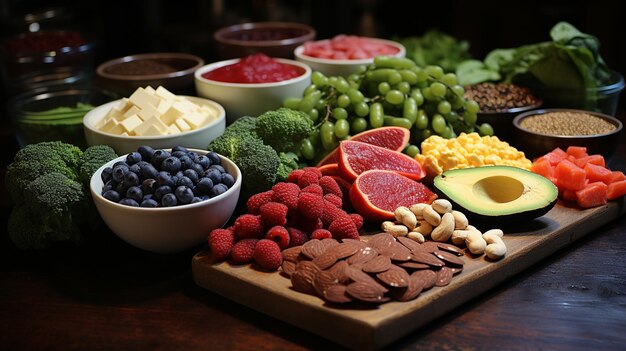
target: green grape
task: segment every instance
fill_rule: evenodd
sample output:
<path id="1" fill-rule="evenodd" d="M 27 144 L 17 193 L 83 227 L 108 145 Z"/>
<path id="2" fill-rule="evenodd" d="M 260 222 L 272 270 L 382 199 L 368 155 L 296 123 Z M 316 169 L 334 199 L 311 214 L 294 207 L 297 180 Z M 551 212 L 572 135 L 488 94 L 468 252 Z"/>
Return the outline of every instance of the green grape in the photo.
<path id="1" fill-rule="evenodd" d="M 459 120 L 458 114 L 454 111 L 451 111 L 446 114 L 444 114 L 444 118 L 445 118 L 447 122 L 452 123 L 457 122 L 455 121 Z"/>
<path id="2" fill-rule="evenodd" d="M 409 59 L 405 58 L 394 57 L 388 56 L 378 56 L 374 58 L 373 62 L 376 67 L 381 67 L 399 69 L 405 68 L 406 69 L 416 66 L 415 62 Z"/>
<path id="3" fill-rule="evenodd" d="M 462 115 L 464 120 L 466 124 L 471 125 L 475 125 L 477 122 L 477 114 L 473 113 L 470 113 L 468 110 L 464 111 Z"/>
<path id="4" fill-rule="evenodd" d="M 364 117 L 368 115 L 370 111 L 370 107 L 369 106 L 366 102 L 362 101 L 355 104 L 353 104 L 353 109 L 356 115 L 360 117 Z"/>
<path id="5" fill-rule="evenodd" d="M 446 92 L 446 88 L 445 85 L 439 82 L 433 82 L 430 86 L 430 90 L 433 96 L 440 98 L 445 96 Z"/>
<path id="6" fill-rule="evenodd" d="M 310 140 L 308 138 L 303 140 L 302 141 L 300 148 L 300 152 L 304 158 L 308 160 L 312 160 L 315 156 L 315 148 Z"/>
<path id="7" fill-rule="evenodd" d="M 332 76 L 328 77 L 328 85 L 333 86 L 331 87 L 336 87 L 337 83 L 339 79 L 339 77 L 337 76 Z"/>
<path id="8" fill-rule="evenodd" d="M 303 92 L 303 96 L 305 96 L 305 97 L 309 95 L 314 91 L 319 91 L 316 85 L 315 84 L 311 84 L 307 86 Z"/>
<path id="9" fill-rule="evenodd" d="M 352 120 L 350 127 L 350 131 L 354 134 L 360 133 L 361 132 L 367 129 L 367 121 L 365 118 L 361 117 L 357 117 Z"/>
<path id="10" fill-rule="evenodd" d="M 418 114 L 415 122 L 415 126 L 419 129 L 421 130 L 427 128 L 429 123 L 429 119 L 428 116 L 423 109 L 419 109 L 421 110 L 418 110 Z"/>
<path id="11" fill-rule="evenodd" d="M 403 81 L 409 83 L 407 84 L 413 85 L 417 83 L 418 81 L 418 77 L 416 73 L 408 69 L 404 69 L 399 71 L 402 77 Z"/>
<path id="12" fill-rule="evenodd" d="M 437 106 L 437 109 L 439 113 L 445 115 L 451 112 L 452 111 L 452 107 L 449 101 L 443 100 L 444 101 L 440 101 Z"/>
<path id="13" fill-rule="evenodd" d="M 314 85 L 319 88 L 328 85 L 328 78 L 322 73 L 318 71 L 314 71 L 311 75 L 311 80 Z"/>
<path id="14" fill-rule="evenodd" d="M 350 123 L 346 120 L 348 119 L 340 119 L 335 122 L 334 129 L 334 133 L 337 138 L 341 139 L 345 137 L 349 134 L 350 130 Z"/>
<path id="15" fill-rule="evenodd" d="M 395 89 L 389 90 L 385 96 L 385 100 L 391 104 L 396 105 L 403 103 L 404 99 L 404 95 L 401 91 Z"/>
<path id="16" fill-rule="evenodd" d="M 409 119 L 401 117 L 385 116 L 384 117 L 384 125 L 387 126 L 396 126 L 406 128 L 406 129 L 410 129 L 413 124 Z"/>
<path id="17" fill-rule="evenodd" d="M 341 107 L 337 107 L 332 110 L 332 114 L 335 119 L 340 120 L 344 120 L 348 118 L 348 113 L 346 109 Z"/>
<path id="18" fill-rule="evenodd" d="M 433 135 L 433 132 L 429 129 L 423 129 L 421 133 L 421 139 L 424 140 L 428 138 Z"/>
<path id="19" fill-rule="evenodd" d="M 441 135 L 445 130 L 446 126 L 447 128 L 446 122 L 443 116 L 439 114 L 435 114 L 432 118 L 431 123 L 432 130 Z"/>
<path id="20" fill-rule="evenodd" d="M 360 79 L 358 74 L 356 73 L 354 73 L 348 76 L 348 81 L 351 82 L 358 82 L 359 80 Z M 359 68 L 361 68 L 360 66 Z"/>
<path id="21" fill-rule="evenodd" d="M 335 86 L 335 88 L 338 92 L 342 93 L 346 93 L 350 87 L 348 82 L 343 77 L 339 77 Z"/>
<path id="22" fill-rule="evenodd" d="M 451 88 L 455 95 L 462 98 L 464 96 L 465 90 L 463 86 L 456 84 L 458 85 L 453 85 Z"/>
<path id="23" fill-rule="evenodd" d="M 443 71 L 442 67 L 434 65 L 430 65 L 425 68 L 425 70 L 430 77 L 437 80 L 441 79 L 444 75 L 444 71 Z"/>
<path id="24" fill-rule="evenodd" d="M 453 86 L 457 84 L 457 78 L 455 74 L 453 73 L 447 73 L 446 75 L 445 73 L 441 79 L 441 80 L 445 85 L 449 86 Z"/>
<path id="25" fill-rule="evenodd" d="M 334 132 L 334 122 L 326 121 L 321 125 L 320 130 L 320 138 L 322 145 L 325 150 L 332 150 L 337 146 L 338 142 Z"/>
<path id="26" fill-rule="evenodd" d="M 404 81 L 401 82 L 395 85 L 395 89 L 399 90 L 400 91 L 404 94 L 408 94 L 410 92 L 411 88 L 410 84 L 408 82 Z"/>
<path id="27" fill-rule="evenodd" d="M 299 104 L 301 100 L 301 98 L 291 97 L 287 98 L 283 101 L 283 107 L 284 107 L 296 110 L 299 108 Z"/>
<path id="28" fill-rule="evenodd" d="M 307 138 L 311 143 L 315 149 L 319 148 L 320 146 L 320 130 L 319 128 L 315 128 L 308 138 Z"/>
<path id="29" fill-rule="evenodd" d="M 416 74 L 418 79 L 417 83 L 423 83 L 428 81 L 428 74 L 426 71 L 426 70 L 421 69 L 416 72 Z"/>
<path id="30" fill-rule="evenodd" d="M 379 82 L 388 81 L 390 74 L 391 74 L 397 71 L 390 68 L 377 68 L 373 70 L 371 70 L 366 72 L 365 77 L 368 81 Z"/>
<path id="31" fill-rule="evenodd" d="M 302 98 L 299 104 L 298 109 L 301 111 L 307 112 L 310 111 L 315 108 L 315 106 L 318 100 L 309 96 L 305 96 L 307 97 Z"/>
<path id="32" fill-rule="evenodd" d="M 418 146 L 410 144 L 403 150 L 404 153 L 413 158 L 419 154 L 420 154 L 420 151 Z"/>
<path id="33" fill-rule="evenodd" d="M 402 80 L 402 76 L 398 71 L 394 70 L 389 74 L 387 81 L 392 85 L 400 83 Z"/>
<path id="34" fill-rule="evenodd" d="M 307 112 L 307 113 L 312 121 L 315 122 L 319 117 L 319 111 L 316 109 L 314 108 Z"/>
<path id="35" fill-rule="evenodd" d="M 349 97 L 352 103 L 356 103 L 361 102 L 365 100 L 365 98 L 362 92 L 357 88 L 350 88 L 347 92 L 347 94 Z"/>
<path id="36" fill-rule="evenodd" d="M 412 125 L 416 121 L 418 114 L 418 107 L 416 101 L 411 97 L 409 97 L 405 99 L 403 106 L 403 111 L 402 116 L 407 119 L 411 121 Z"/>
<path id="37" fill-rule="evenodd" d="M 327 105 L 326 106 L 326 101 L 324 99 L 320 99 L 316 101 L 315 108 L 320 111 L 324 111 L 325 110 Z"/>
<path id="38" fill-rule="evenodd" d="M 347 107 L 351 102 L 351 100 L 349 96 L 345 94 L 342 94 L 338 96 L 336 102 L 337 106 L 343 108 Z"/>
<path id="39" fill-rule="evenodd" d="M 391 89 L 391 87 L 389 83 L 387 82 L 382 82 L 378 84 L 378 92 L 383 95 L 390 91 Z"/>
<path id="40" fill-rule="evenodd" d="M 411 92 L 411 98 L 413 98 L 416 102 L 418 106 L 421 106 L 424 102 L 424 97 L 419 89 L 413 89 Z"/>
<path id="41" fill-rule="evenodd" d="M 372 128 L 377 128 L 383 126 L 384 122 L 384 109 L 382 104 L 378 102 L 371 104 L 370 109 L 369 119 L 369 123 Z"/>
<path id="42" fill-rule="evenodd" d="M 465 103 L 465 109 L 469 112 L 475 114 L 477 114 L 479 111 L 479 106 L 477 102 L 473 100 L 467 100 Z"/>
<path id="43" fill-rule="evenodd" d="M 494 133 L 493 127 L 489 124 L 488 123 L 484 123 L 479 126 L 479 134 L 482 136 L 492 136 Z"/>
<path id="44" fill-rule="evenodd" d="M 423 96 L 424 100 L 429 101 L 436 101 L 440 99 L 433 94 L 432 95 L 432 91 L 430 87 L 426 87 L 421 89 L 421 93 Z"/>
<path id="45" fill-rule="evenodd" d="M 452 99 L 449 100 L 453 109 L 456 110 L 462 109 L 464 107 L 465 101 L 463 97 L 460 97 L 455 95 Z"/>
<path id="46" fill-rule="evenodd" d="M 373 63 L 376 67 L 380 67 L 393 68 L 393 64 L 392 57 L 388 56 L 381 55 L 379 56 L 374 57 Z"/>
<path id="47" fill-rule="evenodd" d="M 451 127 L 446 125 L 443 131 L 440 133 L 438 134 L 442 137 L 448 139 L 452 137 L 452 129 Z"/>

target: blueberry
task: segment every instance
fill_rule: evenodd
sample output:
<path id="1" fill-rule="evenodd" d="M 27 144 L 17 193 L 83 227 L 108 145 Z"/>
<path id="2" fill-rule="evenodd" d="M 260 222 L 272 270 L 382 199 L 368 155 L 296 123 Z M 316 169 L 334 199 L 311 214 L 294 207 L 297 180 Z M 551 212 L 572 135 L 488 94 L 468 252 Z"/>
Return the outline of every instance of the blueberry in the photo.
<path id="1" fill-rule="evenodd" d="M 204 174 L 204 177 L 210 178 L 212 180 L 213 184 L 216 184 L 220 182 L 221 180 L 221 172 L 219 172 L 219 170 L 213 168 L 209 168 Z"/>
<path id="2" fill-rule="evenodd" d="M 221 160 L 218 154 L 213 151 L 210 151 L 206 156 L 211 160 L 211 164 L 215 165 L 219 165 L 221 164 Z"/>
<path id="3" fill-rule="evenodd" d="M 143 179 L 147 179 L 151 178 L 153 179 L 157 177 L 159 173 L 157 169 L 151 164 L 149 163 L 144 164 L 146 165 L 140 166 L 140 175 Z"/>
<path id="4" fill-rule="evenodd" d="M 210 197 L 214 197 L 219 195 L 227 191 L 228 189 L 226 186 L 226 185 L 219 183 L 221 184 L 217 184 L 210 190 L 209 195 Z"/>
<path id="5" fill-rule="evenodd" d="M 192 161 L 196 162 L 196 160 L 198 156 L 197 152 L 192 151 L 188 151 L 190 152 L 187 152 L 187 156 L 189 156 L 190 157 Z"/>
<path id="6" fill-rule="evenodd" d="M 231 174 L 227 173 L 223 173 L 221 176 L 221 183 L 225 185 L 229 188 L 233 186 L 235 182 L 234 178 Z"/>
<path id="7" fill-rule="evenodd" d="M 124 175 L 129 171 L 129 167 L 125 164 L 120 164 L 115 166 L 114 166 L 112 170 L 112 178 L 117 182 L 122 182 L 124 178 Z"/>
<path id="8" fill-rule="evenodd" d="M 145 145 L 141 145 L 137 150 L 142 157 L 142 159 L 146 161 L 150 161 L 155 151 L 152 147 Z"/>
<path id="9" fill-rule="evenodd" d="M 126 186 L 130 187 L 139 185 L 141 181 L 138 175 L 135 173 L 128 171 L 124 176 L 123 181 Z"/>
<path id="10" fill-rule="evenodd" d="M 161 200 L 161 205 L 165 207 L 169 207 L 176 206 L 178 202 L 176 196 L 172 193 L 168 193 L 163 196 Z"/>
<path id="11" fill-rule="evenodd" d="M 194 187 L 194 183 L 193 182 L 190 178 L 186 176 L 181 176 L 183 177 L 178 178 L 176 182 L 176 186 L 185 186 L 190 188 Z"/>
<path id="12" fill-rule="evenodd" d="M 164 185 L 162 186 L 160 186 L 155 189 L 153 194 L 155 198 L 160 199 L 162 199 L 163 196 L 167 194 L 172 193 L 172 189 L 170 186 Z"/>
<path id="13" fill-rule="evenodd" d="M 142 156 L 139 152 L 135 151 L 133 151 L 127 155 L 126 160 L 127 164 L 130 165 L 136 164 L 138 162 L 142 160 Z"/>
<path id="14" fill-rule="evenodd" d="M 119 182 L 114 189 L 116 191 L 121 194 L 125 194 L 129 187 L 123 182 Z"/>
<path id="15" fill-rule="evenodd" d="M 174 182 L 171 175 L 168 172 L 163 171 L 159 172 L 155 179 L 156 183 L 160 186 L 164 185 L 173 186 Z"/>
<path id="16" fill-rule="evenodd" d="M 170 156 L 163 161 L 161 165 L 161 169 L 170 173 L 174 174 L 180 170 L 181 168 L 181 160 L 178 158 L 174 156 Z"/>
<path id="17" fill-rule="evenodd" d="M 150 163 L 158 169 L 160 167 L 164 160 L 171 156 L 171 155 L 168 151 L 161 149 L 159 149 L 154 151 L 153 155 L 150 161 Z"/>
<path id="18" fill-rule="evenodd" d="M 211 169 L 215 169 L 219 171 L 220 173 L 224 173 L 226 172 L 223 166 L 215 164 L 212 165 L 208 168 Z"/>
<path id="19" fill-rule="evenodd" d="M 204 173 L 205 169 L 201 164 L 194 162 L 190 168 L 188 169 L 192 169 L 199 175 Z"/>
<path id="20" fill-rule="evenodd" d="M 154 199 L 154 195 L 152 194 L 145 194 L 142 199 L 142 201 L 144 201 L 150 199 Z"/>
<path id="21" fill-rule="evenodd" d="M 121 197 L 119 193 L 117 191 L 113 190 L 107 190 L 101 195 L 105 198 L 110 201 L 117 203 L 120 201 Z"/>
<path id="22" fill-rule="evenodd" d="M 113 171 L 112 167 L 107 167 L 105 168 L 104 168 L 101 174 L 101 180 L 105 183 L 112 179 L 112 175 Z"/>
<path id="23" fill-rule="evenodd" d="M 183 173 L 184 176 L 189 178 L 193 183 L 193 184 L 197 184 L 198 180 L 199 182 L 199 178 L 198 171 L 197 173 L 194 169 L 190 168 L 191 169 L 186 169 Z"/>
<path id="24" fill-rule="evenodd" d="M 180 151 L 186 153 L 188 152 L 188 149 L 182 146 L 178 145 L 177 145 L 173 147 L 172 148 L 172 152 L 175 152 Z"/>
<path id="25" fill-rule="evenodd" d="M 126 193 L 126 197 L 134 200 L 138 203 L 142 201 L 143 197 L 143 193 L 140 187 L 136 186 L 132 186 L 130 187 L 129 187 Z"/>
<path id="26" fill-rule="evenodd" d="M 204 177 L 199 180 L 195 188 L 198 189 L 198 193 L 201 194 L 209 194 L 210 191 L 213 187 L 214 183 L 210 178 L 206 177 Z"/>
<path id="27" fill-rule="evenodd" d="M 191 167 L 194 163 L 193 159 L 187 155 L 185 155 L 179 158 L 181 165 L 181 169 L 183 170 Z"/>
<path id="28" fill-rule="evenodd" d="M 119 203 L 123 205 L 138 207 L 139 205 L 139 203 L 133 199 L 127 198 L 122 198 Z"/>
<path id="29" fill-rule="evenodd" d="M 153 208 L 158 207 L 158 202 L 155 200 L 151 198 L 147 198 L 149 199 L 145 199 L 141 202 L 140 206 L 143 207 Z"/>
<path id="30" fill-rule="evenodd" d="M 172 151 L 171 154 L 173 156 L 179 158 L 183 156 L 186 156 L 187 154 L 186 152 L 182 151 Z"/>
<path id="31" fill-rule="evenodd" d="M 115 162 L 112 166 L 112 168 L 114 168 L 119 165 L 124 165 L 128 167 L 129 165 L 124 161 L 119 161 Z"/>
<path id="32" fill-rule="evenodd" d="M 205 201 L 202 198 L 198 197 L 193 197 L 192 201 L 191 202 L 191 203 L 195 203 Z"/>
<path id="33" fill-rule="evenodd" d="M 129 171 L 133 173 L 138 174 L 140 173 L 140 166 L 137 162 L 129 167 Z"/>
<path id="34" fill-rule="evenodd" d="M 144 194 L 152 194 L 154 191 L 154 186 L 156 182 L 154 179 L 150 178 L 146 179 L 144 179 L 141 184 L 141 190 L 142 190 Z"/>
<path id="35" fill-rule="evenodd" d="M 195 163 L 200 165 L 204 169 L 206 170 L 212 164 L 210 159 L 205 155 L 200 155 L 194 159 L 194 161 Z"/>
<path id="36" fill-rule="evenodd" d="M 109 190 L 114 190 L 117 186 L 118 183 L 116 182 L 112 179 L 111 179 L 104 184 L 102 193 L 103 193 Z"/>
<path id="37" fill-rule="evenodd" d="M 194 197 L 194 195 L 190 187 L 184 186 L 180 186 L 176 188 L 174 193 L 178 201 L 182 204 L 187 204 L 191 202 Z"/>

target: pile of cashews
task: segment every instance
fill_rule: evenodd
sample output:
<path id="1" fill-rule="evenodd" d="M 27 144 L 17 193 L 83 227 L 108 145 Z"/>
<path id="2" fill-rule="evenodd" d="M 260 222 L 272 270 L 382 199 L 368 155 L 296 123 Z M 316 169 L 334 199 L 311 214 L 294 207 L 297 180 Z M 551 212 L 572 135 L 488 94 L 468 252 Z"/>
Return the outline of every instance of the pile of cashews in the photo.
<path id="1" fill-rule="evenodd" d="M 464 244 L 472 254 L 477 255 L 485 254 L 489 259 L 498 260 L 505 256 L 507 249 L 503 239 L 504 232 L 500 229 L 491 229 L 483 233 L 475 227 L 469 224 L 467 218 L 462 212 L 453 210 L 451 202 L 445 199 L 437 199 L 430 204 L 418 203 L 408 207 L 402 206 L 395 209 L 394 214 L 396 221 L 383 221 L 382 230 L 396 237 L 405 236 L 420 243 L 424 243 L 427 237 L 434 241 L 441 242 L 451 241 L 454 245 L 462 247 Z"/>

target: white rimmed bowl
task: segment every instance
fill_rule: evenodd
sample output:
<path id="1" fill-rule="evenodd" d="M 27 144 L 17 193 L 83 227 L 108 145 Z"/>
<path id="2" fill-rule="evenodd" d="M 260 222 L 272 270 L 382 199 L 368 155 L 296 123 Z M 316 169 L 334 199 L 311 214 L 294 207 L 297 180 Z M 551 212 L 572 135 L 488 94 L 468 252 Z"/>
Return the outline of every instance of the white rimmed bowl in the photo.
<path id="1" fill-rule="evenodd" d="M 155 148 L 170 148 L 174 146 L 179 145 L 189 148 L 206 149 L 210 142 L 219 136 L 224 132 L 226 123 L 224 107 L 217 102 L 202 98 L 190 96 L 184 96 L 192 102 L 198 104 L 212 106 L 217 112 L 217 117 L 205 125 L 197 129 L 181 133 L 155 136 L 126 136 L 104 132 L 95 128 L 98 124 L 107 114 L 120 100 L 113 101 L 99 106 L 88 112 L 83 119 L 83 124 L 85 136 L 88 145 L 97 145 L 102 144 L 111 146 L 118 154 L 126 154 L 133 151 L 136 151 L 139 146 L 145 145 L 149 145 Z"/>
<path id="2" fill-rule="evenodd" d="M 127 155 L 123 155 L 105 164 L 96 171 L 90 180 L 90 191 L 98 212 L 112 232 L 131 245 L 144 250 L 157 253 L 175 253 L 190 249 L 203 243 L 212 229 L 219 228 L 226 224 L 236 208 L 241 188 L 241 173 L 238 167 L 227 158 L 220 155 L 222 165 L 235 179 L 235 184 L 225 192 L 215 197 L 196 203 L 171 207 L 150 208 L 136 207 L 118 204 L 107 199 L 101 195 L 104 184 L 101 177 L 102 171 L 119 161 L 125 160 Z M 202 154 L 206 154 L 207 150 L 187 149 Z"/>
<path id="3" fill-rule="evenodd" d="M 240 62 L 240 58 L 215 62 L 202 67 L 195 72 L 195 87 L 198 95 L 215 101 L 221 104 L 226 110 L 226 121 L 229 125 L 241 116 L 257 116 L 267 111 L 281 107 L 284 100 L 290 97 L 301 97 L 305 89 L 311 82 L 311 68 L 306 64 L 293 60 L 288 59 L 274 58 L 278 62 L 299 67 L 304 70 L 302 75 L 284 81 L 265 83 L 234 83 L 217 81 L 204 78 L 203 74 L 225 66 L 231 65 Z"/>

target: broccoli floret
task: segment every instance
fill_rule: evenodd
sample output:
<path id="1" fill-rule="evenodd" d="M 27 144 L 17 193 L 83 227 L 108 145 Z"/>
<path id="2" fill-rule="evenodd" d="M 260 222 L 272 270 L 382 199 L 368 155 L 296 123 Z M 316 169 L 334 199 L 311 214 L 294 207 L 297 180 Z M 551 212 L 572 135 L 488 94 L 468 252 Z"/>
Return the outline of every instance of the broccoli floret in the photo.
<path id="1" fill-rule="evenodd" d="M 36 249 L 43 249 L 48 245 L 49 241 L 47 233 L 49 232 L 46 226 L 37 221 L 34 220 L 35 218 L 30 208 L 26 204 L 22 203 L 14 206 L 9 216 L 7 229 L 10 239 L 18 248 L 23 249 L 33 248 Z"/>
<path id="2" fill-rule="evenodd" d="M 5 179 L 7 191 L 15 203 L 23 202 L 24 190 L 29 183 L 42 175 L 54 172 L 60 173 L 73 180 L 79 179 L 78 169 L 82 161 L 83 152 L 77 147 L 73 145 L 57 141 L 51 142 L 44 142 L 28 145 L 16 153 L 14 160 L 7 168 Z"/>
<path id="3" fill-rule="evenodd" d="M 79 168 L 79 176 L 84 185 L 88 185 L 93 174 L 104 164 L 118 157 L 114 149 L 107 145 L 95 145 L 87 148 L 84 152 L 82 160 L 82 163 Z"/>
<path id="4" fill-rule="evenodd" d="M 279 157 L 280 163 L 279 163 L 276 181 L 285 181 L 289 175 L 292 171 L 299 168 L 299 164 L 298 163 L 299 159 L 298 155 L 292 152 L 280 152 Z"/>
<path id="5" fill-rule="evenodd" d="M 255 131 L 265 144 L 271 146 L 278 152 L 298 152 L 302 140 L 310 136 L 314 129 L 312 121 L 305 112 L 282 107 L 275 110 L 268 111 L 256 117 L 256 126 Z"/>
<path id="6" fill-rule="evenodd" d="M 236 120 L 225 129 L 225 134 L 233 134 L 238 135 L 249 134 L 254 137 L 259 138 L 255 131 L 256 127 L 256 117 L 247 116 L 243 116 Z"/>

